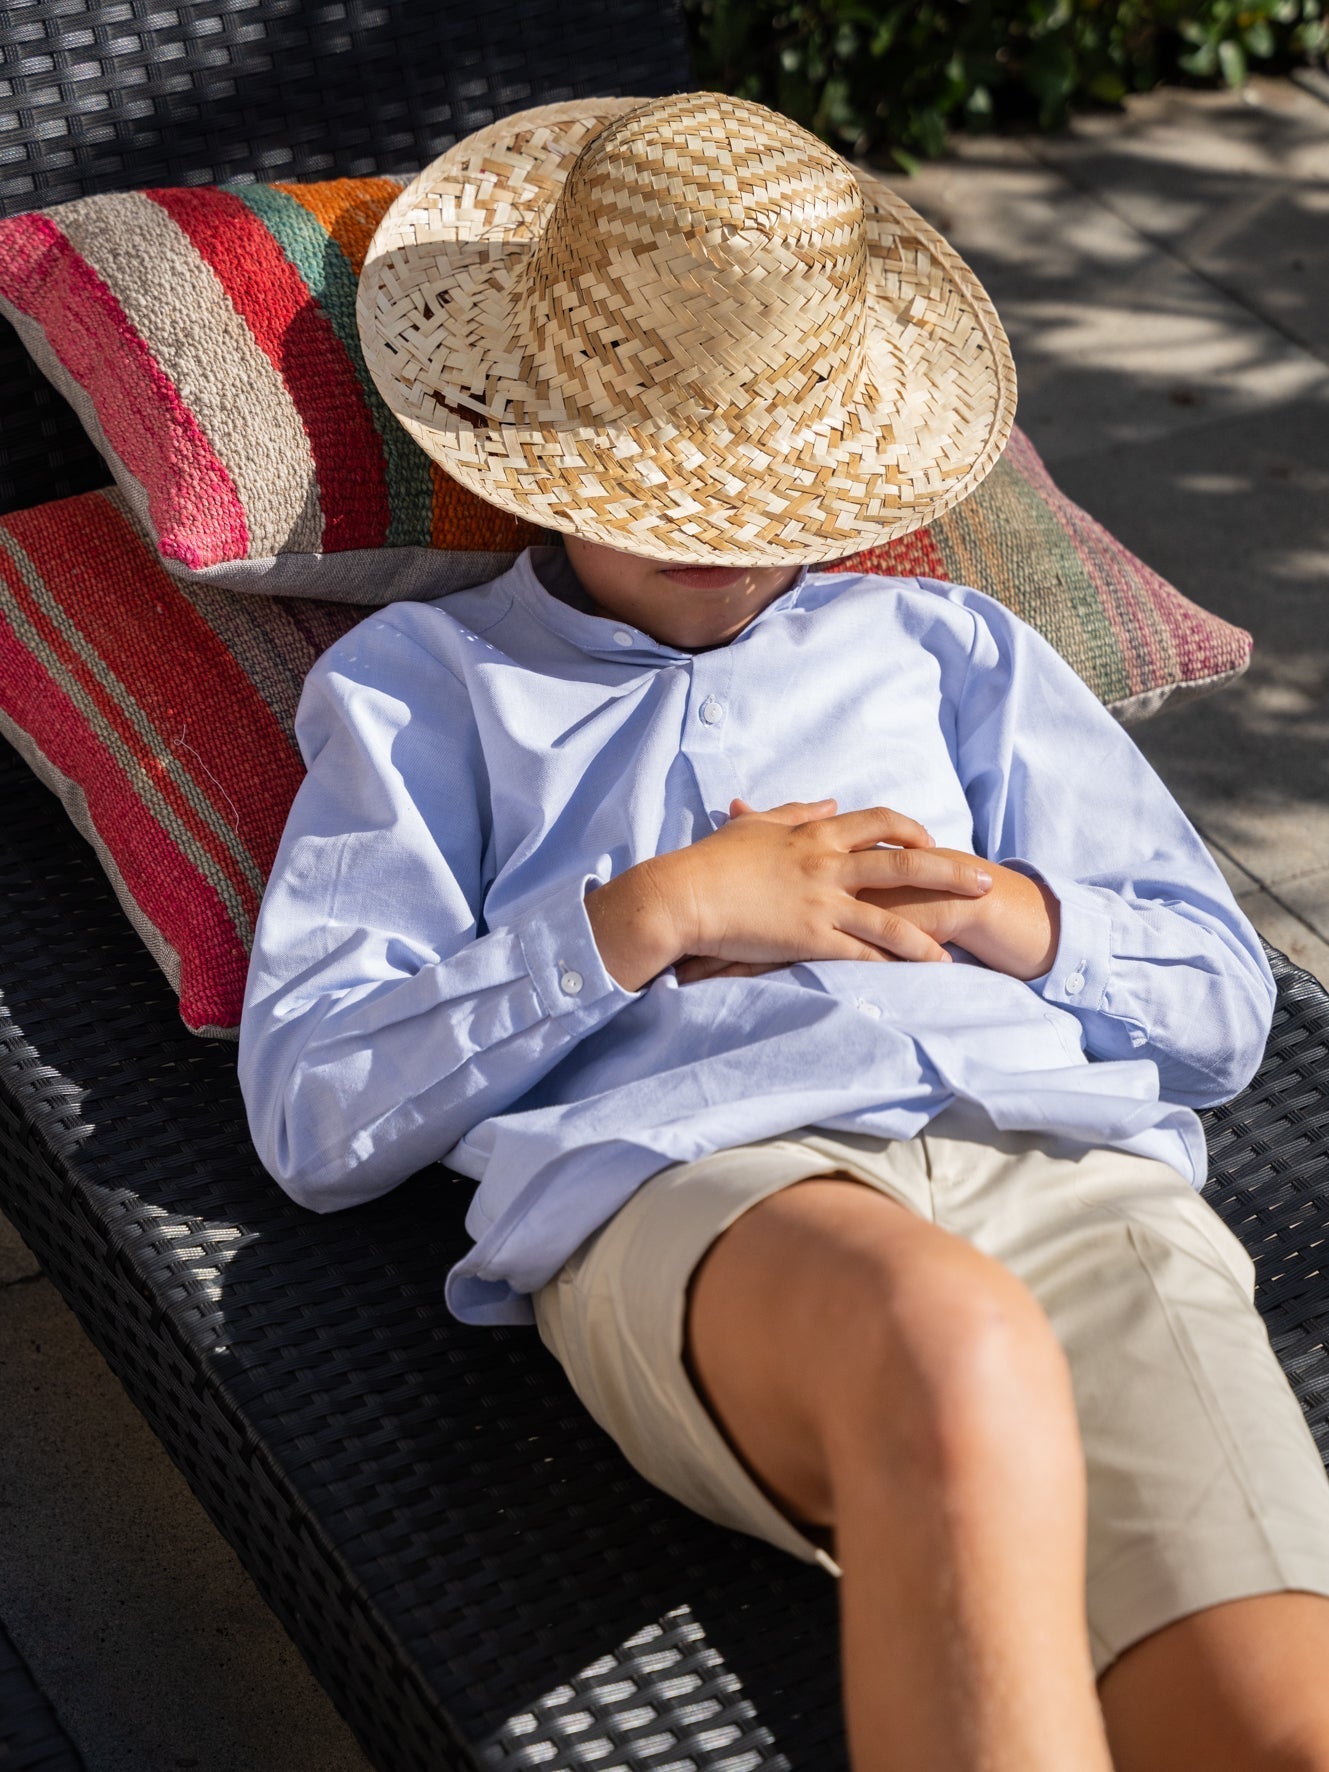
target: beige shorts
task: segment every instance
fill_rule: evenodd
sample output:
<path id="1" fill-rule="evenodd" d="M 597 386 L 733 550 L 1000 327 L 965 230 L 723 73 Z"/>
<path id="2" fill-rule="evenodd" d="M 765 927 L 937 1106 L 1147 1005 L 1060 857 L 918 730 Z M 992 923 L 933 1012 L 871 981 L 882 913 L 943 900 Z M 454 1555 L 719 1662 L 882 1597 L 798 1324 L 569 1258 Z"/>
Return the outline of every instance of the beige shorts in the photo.
<path id="1" fill-rule="evenodd" d="M 682 1359 L 686 1294 L 690 1275 L 713 1240 L 747 1208 L 784 1186 L 836 1168 L 850 1173 L 1005 1264 L 1037 1296 L 1069 1360 L 1088 1474 L 1087 1617 L 1096 1677 L 1139 1638 L 1201 1608 L 1257 1593 L 1294 1589 L 1329 1595 L 1329 1477 L 1253 1301 L 1254 1263 L 1209 1203 L 1178 1173 L 1160 1161 L 997 1129 L 953 1109 L 912 1141 L 893 1141 L 810 1129 L 672 1166 L 647 1181 L 532 1299 L 540 1332 L 587 1408 L 646 1479 L 712 1521 L 762 1538 L 838 1576 L 835 1560 L 770 1500 L 733 1452 L 690 1381 Z"/>

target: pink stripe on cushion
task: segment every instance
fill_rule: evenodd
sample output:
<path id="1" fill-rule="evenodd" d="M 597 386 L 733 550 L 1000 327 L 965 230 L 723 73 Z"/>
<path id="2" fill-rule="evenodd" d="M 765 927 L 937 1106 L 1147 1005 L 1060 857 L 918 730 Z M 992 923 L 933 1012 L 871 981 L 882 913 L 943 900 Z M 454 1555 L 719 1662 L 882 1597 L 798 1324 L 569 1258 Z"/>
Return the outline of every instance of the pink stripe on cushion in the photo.
<path id="1" fill-rule="evenodd" d="M 310 438 L 324 520 L 322 551 L 380 547 L 386 542 L 390 513 L 382 446 L 358 380 L 342 344 L 300 274 L 253 211 L 230 192 L 200 187 L 154 189 L 144 193 L 170 216 L 215 275 L 285 384 Z"/>
<path id="2" fill-rule="evenodd" d="M 32 213 L 0 220 L 0 295 L 40 324 L 65 369 L 92 397 L 106 439 L 128 469 L 145 487 L 161 553 L 194 570 L 247 554 L 249 539 L 244 511 L 230 476 L 192 415 L 109 289 L 45 214 Z"/>

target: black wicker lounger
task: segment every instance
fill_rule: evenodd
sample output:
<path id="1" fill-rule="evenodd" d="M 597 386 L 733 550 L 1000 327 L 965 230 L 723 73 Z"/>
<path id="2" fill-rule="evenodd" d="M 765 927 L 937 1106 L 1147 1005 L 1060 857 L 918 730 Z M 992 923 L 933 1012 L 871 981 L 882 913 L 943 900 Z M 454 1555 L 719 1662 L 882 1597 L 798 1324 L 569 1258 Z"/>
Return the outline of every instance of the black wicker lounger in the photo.
<path id="1" fill-rule="evenodd" d="M 715 1529 L 641 1482 L 585 1414 L 532 1331 L 467 1329 L 443 1309 L 440 1278 L 463 1245 L 462 1216 L 470 1185 L 435 1167 L 376 1204 L 323 1219 L 298 1210 L 263 1174 L 249 1148 L 230 1047 L 186 1034 L 171 994 L 55 800 L 0 746 L 0 1201 L 138 1404 L 379 1768 L 633 1768 L 635 1772 L 832 1772 L 843 1767 L 833 1583 L 755 1540 Z M 0 205 L 10 212 L 85 192 L 276 171 L 271 152 L 292 145 L 282 177 L 410 170 L 496 111 L 571 93 L 664 91 L 688 80 L 674 17 L 652 6 L 548 4 L 445 23 L 441 6 L 400 0 L 389 8 L 260 0 L 156 15 L 167 23 L 132 25 L 126 3 L 58 17 L 56 3 L 11 7 L 0 28 L 27 44 L 12 142 L 29 156 L 0 162 Z M 1329 1217 L 1329 996 L 1277 954 L 1281 1004 L 1262 1074 L 1239 1101 L 1206 1117 L 1215 1172 L 1206 1192 L 1257 1259 L 1260 1309 L 1321 1447 L 1329 1446 L 1328 1285 L 1319 1269 Z M 14 348 L 0 363 L 0 508 L 13 509 L 107 481 L 76 423 Z M 225 48 L 272 64 L 240 79 L 219 63 Z M 93 71 L 59 80 L 40 64 L 54 57 Z M 95 46 L 58 47 L 75 27 L 97 34 Z M 91 89 L 111 108 L 71 115 Z M 430 89 L 446 28 L 451 63 Z M 162 41 L 185 42 L 182 58 L 160 58 Z M 230 82 L 203 113 L 199 95 Z"/>

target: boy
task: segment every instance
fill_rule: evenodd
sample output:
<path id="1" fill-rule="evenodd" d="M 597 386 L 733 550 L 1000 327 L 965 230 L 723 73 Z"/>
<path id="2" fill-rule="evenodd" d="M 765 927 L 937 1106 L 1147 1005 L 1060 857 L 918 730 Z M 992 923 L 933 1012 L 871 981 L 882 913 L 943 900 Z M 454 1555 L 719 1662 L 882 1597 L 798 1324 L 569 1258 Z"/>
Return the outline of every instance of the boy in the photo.
<path id="1" fill-rule="evenodd" d="M 446 1297 L 463 1321 L 535 1322 L 585 1402 L 643 1473 L 690 1505 L 840 1575 L 847 1724 L 855 1769 L 1329 1767 L 1329 1491 L 1316 1447 L 1253 1307 L 1253 1264 L 1201 1197 L 1206 1151 L 1194 1109 L 1236 1094 L 1260 1060 L 1274 993 L 1258 942 L 1191 827 L 1118 726 L 1040 638 L 979 592 L 934 583 L 820 575 L 807 567 L 926 521 L 976 485 L 1006 441 L 1015 391 L 1006 340 L 971 272 L 907 207 L 772 112 L 707 93 L 642 103 L 604 100 L 526 112 L 470 137 L 421 174 L 384 217 L 361 279 L 360 323 L 370 369 L 402 422 L 458 479 L 566 536 L 479 589 L 387 609 L 344 637 L 310 673 L 297 727 L 307 767 L 260 916 L 241 1037 L 240 1070 L 257 1149 L 280 1183 L 317 1211 L 363 1202 L 440 1156 L 479 1183 Z"/>

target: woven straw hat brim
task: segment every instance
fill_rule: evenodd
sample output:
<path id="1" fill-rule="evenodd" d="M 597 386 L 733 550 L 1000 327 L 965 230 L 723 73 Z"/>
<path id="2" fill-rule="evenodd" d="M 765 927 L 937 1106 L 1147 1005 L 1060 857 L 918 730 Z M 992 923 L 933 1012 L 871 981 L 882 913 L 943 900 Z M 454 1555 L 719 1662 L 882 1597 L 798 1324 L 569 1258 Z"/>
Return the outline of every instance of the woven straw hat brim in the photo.
<path id="1" fill-rule="evenodd" d="M 621 358 L 583 349 L 560 356 L 561 386 L 554 386 L 532 350 L 530 275 L 576 156 L 607 126 L 658 100 L 596 99 L 533 108 L 475 132 L 425 168 L 395 199 L 373 236 L 359 284 L 357 314 L 367 364 L 385 401 L 412 436 L 448 473 L 491 503 L 546 527 L 668 563 L 806 564 L 838 557 L 928 523 L 978 485 L 1002 452 L 1015 412 L 1015 374 L 1005 334 L 983 287 L 944 240 L 881 180 L 856 169 L 866 250 L 866 333 L 855 363 L 829 352 L 817 411 L 800 408 L 781 353 L 791 347 L 756 330 L 733 340 L 732 363 L 709 339 L 703 348 L 722 360 L 711 381 L 742 376 L 744 402 L 715 397 L 701 377 L 695 400 L 673 389 L 665 406 L 636 377 L 617 374 Z M 668 324 L 669 289 L 642 289 L 638 258 L 610 244 L 607 273 L 570 312 L 576 337 L 654 306 L 652 324 Z M 813 138 L 765 109 L 709 94 L 682 96 L 714 106 L 730 130 L 757 112 L 801 143 Z M 810 300 L 828 303 L 828 330 L 842 297 L 816 261 L 806 281 Z M 628 246 L 651 243 L 640 205 L 621 217 Z M 687 338 L 670 343 L 686 363 Z M 756 371 L 736 361 L 751 351 Z"/>

